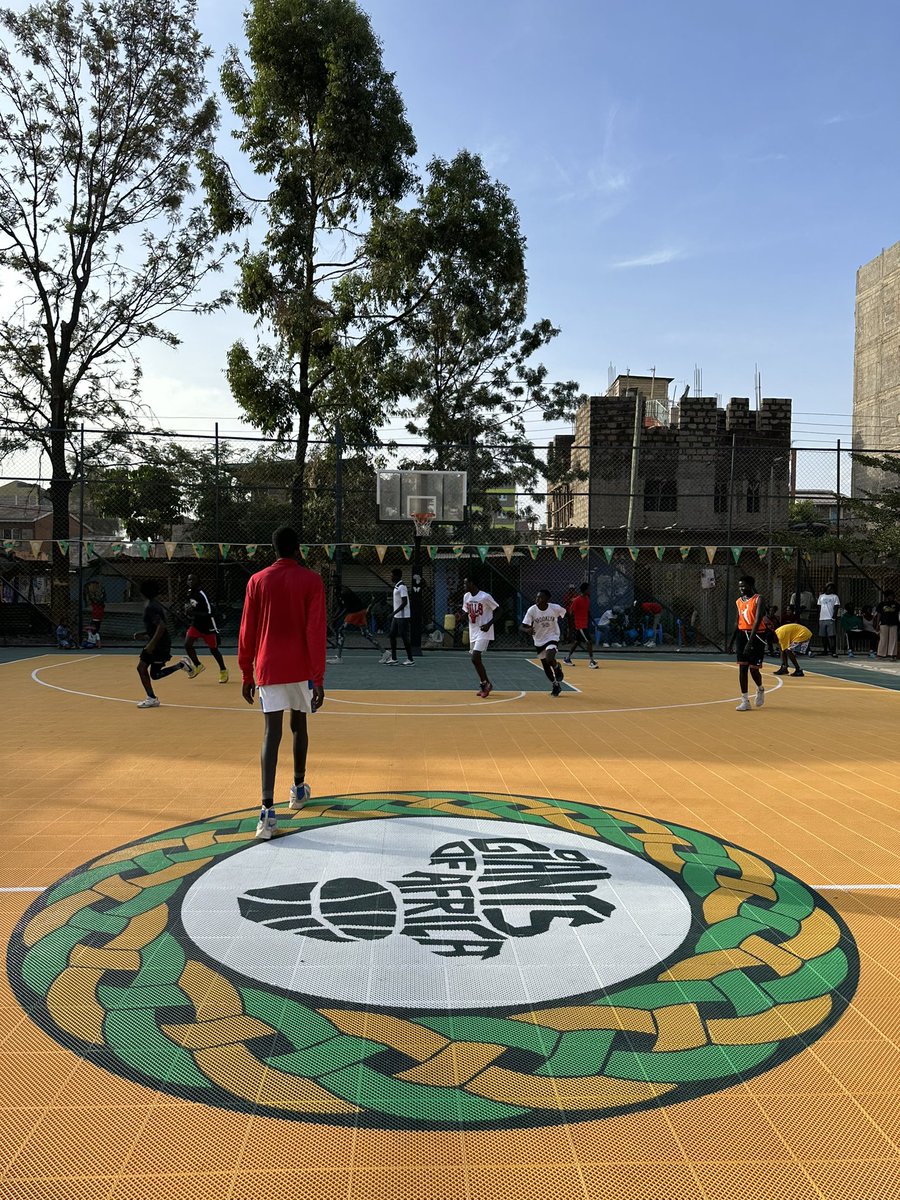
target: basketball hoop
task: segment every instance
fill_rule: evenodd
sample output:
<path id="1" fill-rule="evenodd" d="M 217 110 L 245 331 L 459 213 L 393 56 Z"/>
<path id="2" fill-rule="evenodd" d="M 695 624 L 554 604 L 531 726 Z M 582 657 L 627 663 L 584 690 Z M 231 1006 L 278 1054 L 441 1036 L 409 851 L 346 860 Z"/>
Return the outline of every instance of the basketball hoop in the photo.
<path id="1" fill-rule="evenodd" d="M 415 533 L 417 537 L 429 537 L 432 525 L 436 515 L 434 512 L 418 512 L 410 514 L 415 528 Z"/>

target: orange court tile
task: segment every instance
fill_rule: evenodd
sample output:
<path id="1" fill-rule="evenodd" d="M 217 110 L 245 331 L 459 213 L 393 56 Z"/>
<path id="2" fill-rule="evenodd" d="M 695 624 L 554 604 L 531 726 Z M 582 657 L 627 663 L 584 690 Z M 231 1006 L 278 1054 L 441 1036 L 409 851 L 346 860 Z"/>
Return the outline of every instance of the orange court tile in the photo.
<path id="1" fill-rule="evenodd" d="M 764 708 L 735 714 L 735 668 L 728 662 L 602 658 L 600 671 L 567 670 L 575 689 L 558 698 L 512 685 L 483 702 L 462 687 L 352 688 L 353 673 L 334 674 L 324 710 L 310 718 L 309 805 L 289 813 L 290 735 L 282 742 L 277 837 L 255 842 L 261 717 L 212 674 L 161 681 L 161 708 L 143 711 L 131 656 L 39 654 L 0 663 L 4 837 L 0 855 L 0 927 L 9 954 L 0 992 L 0 1200 L 277 1200 L 544 1200 L 894 1200 L 900 1190 L 900 1054 L 896 941 L 900 917 L 900 782 L 895 745 L 900 693 L 809 668 L 806 680 L 768 678 Z"/>

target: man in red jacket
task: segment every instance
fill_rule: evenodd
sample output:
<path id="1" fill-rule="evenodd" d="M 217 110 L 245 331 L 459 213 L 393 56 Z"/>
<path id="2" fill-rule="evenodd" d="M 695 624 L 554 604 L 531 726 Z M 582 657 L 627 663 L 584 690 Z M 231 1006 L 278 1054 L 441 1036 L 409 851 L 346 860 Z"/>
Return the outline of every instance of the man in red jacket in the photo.
<path id="1" fill-rule="evenodd" d="M 272 537 L 278 560 L 250 578 L 246 591 L 238 645 L 238 661 L 242 676 L 242 696 L 252 706 L 257 689 L 265 721 L 261 755 L 262 805 L 256 838 L 270 840 L 277 827 L 274 796 L 277 761 L 283 726 L 283 712 L 289 711 L 293 742 L 294 782 L 290 792 L 289 809 L 299 811 L 310 797 L 310 789 L 304 780 L 308 747 L 307 714 L 315 712 L 323 705 L 327 623 L 324 586 L 321 577 L 296 561 L 299 539 L 294 529 L 282 527 Z"/>

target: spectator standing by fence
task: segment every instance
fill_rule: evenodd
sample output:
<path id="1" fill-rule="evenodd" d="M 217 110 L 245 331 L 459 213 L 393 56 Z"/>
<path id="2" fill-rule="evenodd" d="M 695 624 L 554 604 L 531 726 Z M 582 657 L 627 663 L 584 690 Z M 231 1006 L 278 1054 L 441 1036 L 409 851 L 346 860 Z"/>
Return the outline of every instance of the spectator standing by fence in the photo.
<path id="1" fill-rule="evenodd" d="M 877 656 L 883 659 L 890 658 L 892 662 L 897 660 L 898 650 L 898 623 L 900 623 L 900 608 L 894 594 L 893 590 L 889 589 L 884 592 L 883 600 L 875 608 L 879 621 L 879 638 Z"/>

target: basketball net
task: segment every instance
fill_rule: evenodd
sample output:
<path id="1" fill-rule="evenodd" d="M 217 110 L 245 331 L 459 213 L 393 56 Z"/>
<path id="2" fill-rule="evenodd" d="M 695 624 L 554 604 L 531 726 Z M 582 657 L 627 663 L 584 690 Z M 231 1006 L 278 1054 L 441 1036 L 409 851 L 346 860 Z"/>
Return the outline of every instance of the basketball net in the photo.
<path id="1" fill-rule="evenodd" d="M 436 514 L 431 512 L 410 513 L 414 525 L 416 536 L 421 537 L 428 537 Z"/>

